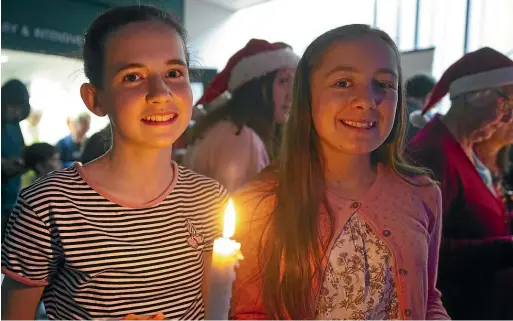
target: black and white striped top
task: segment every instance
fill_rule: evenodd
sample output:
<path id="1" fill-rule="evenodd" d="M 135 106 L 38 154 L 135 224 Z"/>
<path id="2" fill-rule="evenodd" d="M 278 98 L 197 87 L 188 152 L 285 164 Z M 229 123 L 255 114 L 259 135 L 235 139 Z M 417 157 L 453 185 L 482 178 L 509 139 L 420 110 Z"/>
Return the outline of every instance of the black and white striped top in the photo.
<path id="1" fill-rule="evenodd" d="M 143 315 L 164 312 L 166 319 L 202 319 L 204 315 L 203 301 L 201 291 L 203 272 L 203 252 L 212 250 L 213 240 L 220 235 L 222 205 L 226 197 L 225 189 L 217 182 L 173 163 L 175 171 L 174 180 L 167 191 L 157 200 L 141 206 L 123 204 L 88 182 L 78 163 L 72 167 L 52 173 L 22 191 L 7 227 L 7 234 L 2 250 L 2 272 L 12 278 L 27 285 L 40 286 L 45 285 L 43 299 L 49 319 L 102 319 L 121 318 L 130 313 Z"/>

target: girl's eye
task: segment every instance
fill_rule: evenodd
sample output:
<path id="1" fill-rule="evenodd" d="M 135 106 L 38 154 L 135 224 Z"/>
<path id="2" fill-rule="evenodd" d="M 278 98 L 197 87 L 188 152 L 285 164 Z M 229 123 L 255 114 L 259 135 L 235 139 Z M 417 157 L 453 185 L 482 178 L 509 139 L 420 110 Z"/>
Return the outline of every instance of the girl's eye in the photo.
<path id="1" fill-rule="evenodd" d="M 351 82 L 347 80 L 339 80 L 341 81 L 337 81 L 335 84 L 336 87 L 345 88 L 349 87 L 351 84 Z"/>
<path id="2" fill-rule="evenodd" d="M 389 82 L 385 82 L 375 81 L 375 86 L 382 89 L 395 89 L 395 85 Z"/>
<path id="3" fill-rule="evenodd" d="M 167 75 L 170 78 L 179 78 L 183 76 L 183 73 L 181 71 L 177 70 L 170 70 Z"/>
<path id="4" fill-rule="evenodd" d="M 283 85 L 289 84 L 291 81 L 291 79 L 287 78 L 281 78 L 283 79 L 279 79 L 279 83 Z"/>
<path id="5" fill-rule="evenodd" d="M 141 79 L 140 75 L 133 73 L 131 74 L 125 75 L 123 78 L 123 82 L 133 82 L 137 81 Z"/>

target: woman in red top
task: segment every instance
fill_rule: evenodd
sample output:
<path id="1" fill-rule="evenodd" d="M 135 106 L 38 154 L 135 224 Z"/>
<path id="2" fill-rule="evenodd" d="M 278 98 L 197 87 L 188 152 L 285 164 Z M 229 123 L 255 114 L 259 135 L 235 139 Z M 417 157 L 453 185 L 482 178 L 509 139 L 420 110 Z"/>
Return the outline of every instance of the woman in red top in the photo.
<path id="1" fill-rule="evenodd" d="M 501 288 L 508 287 L 508 292 L 513 292 L 511 283 L 496 281 L 508 279 L 507 275 L 513 271 L 513 238 L 505 220 L 505 209 L 503 204 L 485 184 L 475 166 L 473 144 L 489 138 L 506 119 L 510 119 L 513 81 L 513 62 L 509 58 L 490 48 L 482 48 L 463 57 L 448 69 L 434 88 L 431 96 L 423 111 L 425 114 L 449 92 L 452 102 L 451 108 L 445 116 L 438 115 L 413 138 L 408 147 L 409 154 L 416 163 L 431 169 L 441 186 L 443 210 L 443 230 L 439 272 L 439 287 L 443 294 L 442 298 L 449 315 L 455 319 L 499 319 L 505 316 L 512 301 L 507 303 L 504 296 L 497 295 Z"/>

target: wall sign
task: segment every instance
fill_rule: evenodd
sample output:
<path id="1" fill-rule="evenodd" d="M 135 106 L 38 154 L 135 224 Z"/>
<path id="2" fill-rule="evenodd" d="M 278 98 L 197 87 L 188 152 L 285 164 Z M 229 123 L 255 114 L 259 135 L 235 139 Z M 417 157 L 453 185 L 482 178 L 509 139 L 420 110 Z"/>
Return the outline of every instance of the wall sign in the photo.
<path id="1" fill-rule="evenodd" d="M 179 19 L 183 22 L 184 12 L 184 0 L 155 0 L 151 1 L 133 0 L 44 0 L 2 0 L 1 4 L 2 16 L 2 48 L 32 52 L 46 53 L 74 57 L 80 57 L 84 34 L 91 22 L 106 9 L 116 6 L 132 4 L 150 4 L 173 13 Z"/>

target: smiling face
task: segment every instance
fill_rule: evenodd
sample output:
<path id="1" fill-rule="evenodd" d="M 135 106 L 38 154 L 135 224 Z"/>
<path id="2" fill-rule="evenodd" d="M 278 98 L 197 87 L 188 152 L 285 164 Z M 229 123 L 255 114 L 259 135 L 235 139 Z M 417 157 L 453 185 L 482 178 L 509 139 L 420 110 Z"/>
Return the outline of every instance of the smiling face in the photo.
<path id="1" fill-rule="evenodd" d="M 321 58 L 320 62 L 312 74 L 311 86 L 312 112 L 314 126 L 321 140 L 321 145 L 329 147 L 340 152 L 360 155 L 372 152 L 385 142 L 392 130 L 398 102 L 398 61 L 393 49 L 384 41 L 373 35 L 357 38 L 352 38 L 332 44 Z"/>
<path id="2" fill-rule="evenodd" d="M 137 145 L 156 148 L 170 147 L 185 130 L 191 118 L 192 108 L 192 95 L 185 52 L 181 38 L 174 28 L 162 22 L 150 21 L 128 24 L 110 36 L 105 44 L 103 89 L 95 89 L 95 100 L 83 98 L 87 105 L 97 115 L 108 115 L 111 120 L 115 141 L 120 139 Z"/>

